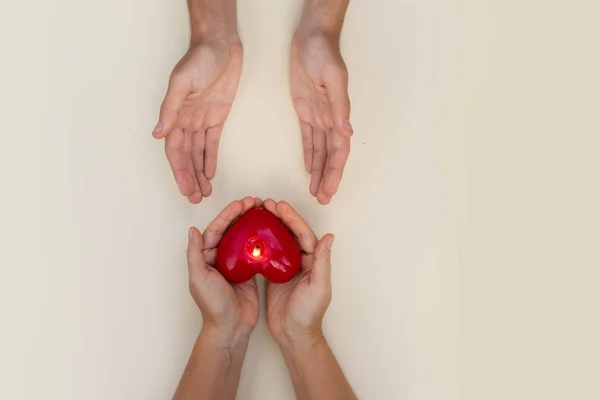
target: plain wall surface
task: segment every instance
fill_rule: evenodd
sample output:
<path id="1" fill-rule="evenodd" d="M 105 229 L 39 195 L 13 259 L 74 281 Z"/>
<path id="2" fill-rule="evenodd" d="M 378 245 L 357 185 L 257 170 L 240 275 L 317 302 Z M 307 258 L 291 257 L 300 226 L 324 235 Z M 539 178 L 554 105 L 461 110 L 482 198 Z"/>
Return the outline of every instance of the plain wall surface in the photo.
<path id="1" fill-rule="evenodd" d="M 354 134 L 351 153 L 339 192 L 328 207 L 320 206 L 308 191 L 309 177 L 303 167 L 300 134 L 289 93 L 288 62 L 290 40 L 301 11 L 302 1 L 239 0 L 239 28 L 245 51 L 243 76 L 222 138 L 212 196 L 195 206 L 179 195 L 161 143 L 151 137 L 171 69 L 187 49 L 188 25 L 185 1 L 57 0 L 50 2 L 0 0 L 0 123 L 2 128 L 0 234 L 0 399 L 96 400 L 165 399 L 172 396 L 201 325 L 201 317 L 188 292 L 185 253 L 188 225 L 204 228 L 228 202 L 249 195 L 290 201 L 319 234 L 336 233 L 333 261 L 333 300 L 325 320 L 325 334 L 360 399 L 390 400 L 501 399 L 598 399 L 599 319 L 600 215 L 599 26 L 600 4 L 596 1 L 477 0 L 351 1 L 342 38 L 342 51 L 349 69 Z M 279 350 L 268 334 L 263 308 L 245 360 L 238 399 L 293 399 L 292 387 Z"/>

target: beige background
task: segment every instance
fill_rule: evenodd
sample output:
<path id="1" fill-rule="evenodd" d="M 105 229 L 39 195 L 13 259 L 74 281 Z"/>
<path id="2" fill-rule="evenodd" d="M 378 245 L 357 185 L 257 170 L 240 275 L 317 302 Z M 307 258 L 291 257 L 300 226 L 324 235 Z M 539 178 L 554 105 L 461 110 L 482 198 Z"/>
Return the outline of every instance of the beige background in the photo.
<path id="1" fill-rule="evenodd" d="M 309 176 L 303 171 L 300 136 L 289 96 L 287 62 L 290 41 L 302 1 L 240 0 L 239 23 L 246 54 L 240 88 L 223 137 L 213 197 L 194 207 L 178 194 L 160 143 L 150 137 L 170 69 L 186 49 L 187 18 L 184 0 L 0 1 L 0 122 L 2 129 L 0 235 L 0 399 L 170 399 L 202 321 L 187 291 L 185 259 L 186 229 L 191 223 L 203 228 L 230 200 L 249 195 L 290 200 L 320 234 L 331 231 L 337 235 L 334 257 L 334 299 L 325 321 L 327 337 L 360 398 L 380 400 L 511 399 L 600 399 L 599 374 L 600 193 L 599 184 L 600 3 L 594 0 L 443 0 L 353 1 L 347 15 L 342 49 L 350 71 L 355 133 L 351 155 L 339 193 L 329 207 L 320 207 L 308 192 Z M 242 399 L 293 399 L 287 372 L 262 318 L 249 347 L 238 398 Z"/>

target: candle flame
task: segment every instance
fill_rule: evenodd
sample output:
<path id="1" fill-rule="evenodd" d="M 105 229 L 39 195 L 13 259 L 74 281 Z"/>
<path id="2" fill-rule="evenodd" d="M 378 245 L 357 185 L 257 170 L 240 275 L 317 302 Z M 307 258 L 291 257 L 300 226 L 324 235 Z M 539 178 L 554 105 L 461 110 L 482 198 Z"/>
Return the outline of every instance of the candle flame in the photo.
<path id="1" fill-rule="evenodd" d="M 260 247 L 256 246 L 255 246 L 252 252 L 252 255 L 255 257 L 257 257 L 261 255 L 261 251 Z"/>

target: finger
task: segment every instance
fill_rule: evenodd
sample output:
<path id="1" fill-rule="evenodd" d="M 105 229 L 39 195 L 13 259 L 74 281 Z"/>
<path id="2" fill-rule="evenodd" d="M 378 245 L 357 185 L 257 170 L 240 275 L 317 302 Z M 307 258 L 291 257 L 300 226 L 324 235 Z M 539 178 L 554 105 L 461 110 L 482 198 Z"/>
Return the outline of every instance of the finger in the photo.
<path id="1" fill-rule="evenodd" d="M 241 215 L 243 212 L 243 206 L 241 201 L 237 200 L 229 204 L 209 225 L 206 229 L 203 236 L 205 247 L 207 249 L 216 248 L 227 229 L 234 219 Z"/>
<path id="2" fill-rule="evenodd" d="M 196 177 L 203 197 L 209 197 L 212 191 L 212 186 L 204 174 L 204 163 L 205 135 L 204 131 L 200 130 L 193 133 L 192 135 L 192 146 L 191 155 Z"/>
<path id="3" fill-rule="evenodd" d="M 192 114 L 192 107 L 189 107 L 191 115 L 190 120 L 188 126 L 187 124 L 187 128 L 191 132 L 201 131 L 205 132 L 205 123 L 206 109 L 202 107 L 198 108 L 195 108 Z M 180 114 L 179 117 L 181 121 L 182 114 L 186 115 L 190 115 L 189 113 L 184 113 L 185 107 Z"/>
<path id="4" fill-rule="evenodd" d="M 201 194 L 202 192 L 203 197 L 208 197 L 211 195 L 212 191 L 212 185 L 209 180 L 208 180 L 204 174 L 197 176 L 198 181 L 200 188 Z"/>
<path id="5" fill-rule="evenodd" d="M 303 251 L 307 253 L 313 253 L 318 239 L 310 227 L 290 205 L 286 201 L 282 201 L 277 204 L 277 209 L 283 222 L 285 222 L 296 236 Z"/>
<path id="6" fill-rule="evenodd" d="M 331 107 L 330 100 L 324 98 L 319 103 L 315 105 L 314 110 L 316 124 L 314 126 L 326 132 L 330 130 L 333 124 L 331 113 Z"/>
<path id="7" fill-rule="evenodd" d="M 313 117 L 314 113 L 312 102 L 307 101 L 304 97 L 296 97 L 292 99 L 294 108 L 295 108 L 298 118 L 309 123 L 310 124 L 315 122 Z"/>
<path id="8" fill-rule="evenodd" d="M 194 192 L 194 178 L 190 172 L 190 166 L 191 160 L 189 156 L 185 151 L 185 137 L 183 131 L 177 127 L 166 139 L 165 142 L 165 151 L 176 181 L 180 191 L 185 196 L 191 196 Z"/>
<path id="9" fill-rule="evenodd" d="M 327 153 L 325 132 L 320 129 L 313 129 L 313 148 L 314 150 L 312 163 L 311 180 L 309 188 L 310 192 L 313 196 L 317 195 L 318 190 L 323 174 L 326 161 Z"/>
<path id="10" fill-rule="evenodd" d="M 203 254 L 203 241 L 202 236 L 196 228 L 192 227 L 188 230 L 188 239 L 187 257 L 188 269 L 190 278 L 201 276 L 202 273 L 208 272 Z"/>
<path id="11" fill-rule="evenodd" d="M 213 248 L 209 249 L 205 249 L 203 253 L 206 264 L 212 267 L 216 267 L 216 260 L 217 248 Z"/>
<path id="12" fill-rule="evenodd" d="M 239 217 L 249 210 L 254 207 L 255 203 L 255 199 L 249 196 L 244 198 L 240 201 L 242 206 L 242 210 L 236 217 L 231 220 L 223 232 L 218 240 L 217 244 L 213 247 L 208 246 L 204 253 L 205 258 L 208 265 L 214 266 L 216 262 L 216 248 L 222 237 L 224 233 L 230 225 L 236 221 Z M 206 230 L 205 233 L 206 236 Z"/>
<path id="13" fill-rule="evenodd" d="M 322 205 L 326 205 L 330 203 L 333 197 L 326 194 L 321 189 L 317 194 L 316 198 L 317 198 L 318 203 Z"/>
<path id="14" fill-rule="evenodd" d="M 248 211 L 254 207 L 255 203 L 255 201 L 253 197 L 247 196 L 241 200 L 243 208 L 242 213 L 242 214 Z"/>
<path id="15" fill-rule="evenodd" d="M 193 194 L 189 196 L 187 196 L 189 202 L 193 204 L 198 204 L 202 201 L 203 197 L 203 196 L 200 190 L 194 190 Z"/>
<path id="16" fill-rule="evenodd" d="M 255 197 L 254 200 L 254 206 L 255 208 L 259 208 L 261 207 L 263 202 L 261 201 L 263 200 L 257 197 Z"/>
<path id="17" fill-rule="evenodd" d="M 311 280 L 318 284 L 330 285 L 331 279 L 331 250 L 335 236 L 331 234 L 326 234 L 319 240 L 315 250 L 313 266 L 311 270 Z"/>
<path id="18" fill-rule="evenodd" d="M 190 175 L 192 176 L 194 189 L 192 195 L 188 196 L 188 200 L 193 204 L 199 203 L 202 199 L 202 195 L 197 177 L 195 172 L 192 158 L 192 154 L 193 144 L 192 142 L 193 138 L 191 133 L 184 133 L 184 152 L 188 160 L 189 160 L 188 165 Z"/>
<path id="19" fill-rule="evenodd" d="M 330 132 L 327 136 L 327 160 L 324 171 L 324 175 L 321 181 L 317 198 L 319 198 L 319 193 L 324 198 L 333 196 L 337 192 L 350 151 L 350 138 Z"/>
<path id="20" fill-rule="evenodd" d="M 276 216 L 276 217 L 280 218 L 279 212 L 277 210 L 277 202 L 276 202 L 272 199 L 269 198 L 263 201 L 263 207 Z"/>
<path id="21" fill-rule="evenodd" d="M 217 160 L 219 143 L 222 130 L 222 126 L 216 126 L 208 129 L 206 133 L 206 142 L 205 155 L 204 174 L 207 179 L 211 180 L 214 176 L 216 171 L 217 165 Z"/>
<path id="22" fill-rule="evenodd" d="M 165 98 L 162 103 L 160 110 L 159 121 L 153 132 L 153 136 L 156 138 L 164 138 L 172 132 L 176 125 L 177 118 L 184 101 L 190 90 L 189 83 L 176 74 L 172 74 L 170 79 L 169 84 Z"/>
<path id="23" fill-rule="evenodd" d="M 343 60 L 340 57 L 340 64 L 331 67 L 324 71 L 324 83 L 327 91 L 327 95 L 331 104 L 335 130 L 339 133 L 349 138 L 353 133 L 353 129 L 350 120 L 350 115 L 351 105 L 348 92 L 348 72 Z"/>
<path id="24" fill-rule="evenodd" d="M 300 127 L 302 138 L 302 143 L 304 156 L 305 168 L 308 173 L 311 173 L 312 168 L 313 154 L 313 129 L 311 125 L 304 121 L 300 121 Z"/>
<path id="25" fill-rule="evenodd" d="M 287 223 L 286 221 L 282 220 L 281 215 L 281 214 L 278 209 L 278 204 L 275 200 L 268 198 L 263 203 L 263 208 L 264 208 L 270 212 L 282 221 L 286 227 L 291 230 L 291 228 Z"/>
<path id="26" fill-rule="evenodd" d="M 191 107 L 187 107 L 184 105 L 179 111 L 176 126 L 182 128 L 186 134 L 190 134 L 196 130 L 193 126 L 193 121 L 194 111 Z"/>
<path id="27" fill-rule="evenodd" d="M 301 270 L 304 271 L 308 271 L 312 270 L 314 263 L 314 254 L 306 254 L 302 257 L 301 264 Z"/>

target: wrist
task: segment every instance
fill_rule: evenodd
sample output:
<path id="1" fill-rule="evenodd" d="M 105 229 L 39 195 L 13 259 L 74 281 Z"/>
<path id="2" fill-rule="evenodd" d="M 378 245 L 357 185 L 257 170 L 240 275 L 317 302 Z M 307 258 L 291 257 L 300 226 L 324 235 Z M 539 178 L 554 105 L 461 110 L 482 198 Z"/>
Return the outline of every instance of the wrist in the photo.
<path id="1" fill-rule="evenodd" d="M 284 332 L 275 339 L 279 346 L 283 349 L 289 350 L 293 352 L 305 350 L 319 346 L 326 343 L 324 335 L 320 327 L 312 330 L 307 330 L 291 332 Z"/>
<path id="2" fill-rule="evenodd" d="M 288 360 L 296 360 L 292 362 L 296 364 L 300 363 L 304 360 L 314 358 L 315 355 L 321 353 L 323 350 L 328 348 L 328 344 L 322 332 L 321 331 L 303 335 L 296 335 L 292 337 L 288 337 L 284 340 L 278 343 L 281 351 L 287 364 Z"/>
<path id="3" fill-rule="evenodd" d="M 254 328 L 253 326 L 238 325 L 234 326 L 220 326 L 209 321 L 203 323 L 200 335 L 202 337 L 215 346 L 230 350 L 237 348 L 241 345 L 247 345 Z"/>
<path id="4" fill-rule="evenodd" d="M 217 41 L 231 44 L 240 43 L 237 26 L 237 12 L 235 0 L 229 0 L 219 1 L 214 4 L 207 5 L 206 1 L 194 0 L 188 0 L 190 14 L 191 44 L 208 41 Z"/>
<path id="5" fill-rule="evenodd" d="M 211 42 L 230 46 L 237 45 L 241 45 L 240 39 L 236 30 L 231 30 L 220 27 L 200 26 L 193 27 L 192 25 L 190 37 L 190 47 L 202 43 Z"/>
<path id="6" fill-rule="evenodd" d="M 305 4 L 301 20 L 296 32 L 299 34 L 314 32 L 316 31 L 339 38 L 342 28 L 349 0 L 305 0 Z"/>

